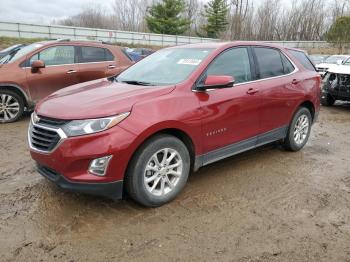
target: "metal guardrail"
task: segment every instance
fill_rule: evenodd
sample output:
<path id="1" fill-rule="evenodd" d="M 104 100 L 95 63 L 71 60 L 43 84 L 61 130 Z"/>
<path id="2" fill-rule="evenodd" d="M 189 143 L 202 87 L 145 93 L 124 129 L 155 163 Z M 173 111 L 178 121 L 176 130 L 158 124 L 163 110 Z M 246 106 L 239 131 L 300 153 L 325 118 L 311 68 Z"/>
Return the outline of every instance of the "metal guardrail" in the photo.
<path id="1" fill-rule="evenodd" d="M 61 39 L 84 40 L 99 40 L 109 42 L 115 42 L 127 44 L 153 45 L 156 46 L 169 46 L 193 43 L 212 42 L 216 42 L 220 41 L 219 39 L 205 38 L 185 36 L 181 36 L 149 33 L 135 32 L 114 30 L 64 26 L 54 25 L 47 25 L 24 23 L 6 22 L 0 21 L 0 36 L 12 37 L 35 38 Z M 304 49 L 330 48 L 332 45 L 324 41 L 267 41 L 265 42 L 279 44 L 288 47 Z"/>
<path id="2" fill-rule="evenodd" d="M 161 46 L 167 46 L 193 43 L 212 42 L 216 42 L 221 40 L 216 39 L 185 36 L 168 35 L 148 33 L 134 32 L 114 30 L 77 27 L 73 27 L 53 25 L 45 25 L 24 23 L 4 22 L 0 21 L 0 36 L 11 37 L 36 38 L 46 38 L 51 39 L 68 38 L 74 40 L 97 40 L 130 44 L 154 45 Z"/>

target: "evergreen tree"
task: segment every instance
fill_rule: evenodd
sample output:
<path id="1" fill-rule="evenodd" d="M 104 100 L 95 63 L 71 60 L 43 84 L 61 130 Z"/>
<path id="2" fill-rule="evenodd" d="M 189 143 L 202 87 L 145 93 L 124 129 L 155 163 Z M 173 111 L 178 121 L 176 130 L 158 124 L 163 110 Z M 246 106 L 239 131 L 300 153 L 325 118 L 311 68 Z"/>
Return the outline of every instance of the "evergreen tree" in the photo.
<path id="1" fill-rule="evenodd" d="M 148 11 L 146 18 L 146 20 L 149 30 L 154 33 L 175 35 L 179 35 L 184 33 L 188 29 L 190 22 L 189 20 L 185 19 L 182 15 L 186 8 L 185 0 L 162 0 L 162 1 L 152 6 Z"/>
<path id="2" fill-rule="evenodd" d="M 345 44 L 350 42 L 350 16 L 343 16 L 345 17 L 340 17 L 336 19 L 336 20 L 327 33 L 326 36 L 327 41 L 330 42 L 337 44 L 339 48 L 340 53 L 341 52 L 343 51 L 343 47 Z"/>
<path id="3" fill-rule="evenodd" d="M 207 20 L 207 24 L 203 26 L 202 30 L 203 29 L 206 33 L 208 37 L 213 38 L 217 38 L 219 37 L 221 32 L 225 31 L 228 24 L 227 18 L 228 10 L 228 6 L 226 2 L 226 0 L 212 0 L 206 5 L 205 6 L 205 11 L 204 16 L 205 16 Z"/>

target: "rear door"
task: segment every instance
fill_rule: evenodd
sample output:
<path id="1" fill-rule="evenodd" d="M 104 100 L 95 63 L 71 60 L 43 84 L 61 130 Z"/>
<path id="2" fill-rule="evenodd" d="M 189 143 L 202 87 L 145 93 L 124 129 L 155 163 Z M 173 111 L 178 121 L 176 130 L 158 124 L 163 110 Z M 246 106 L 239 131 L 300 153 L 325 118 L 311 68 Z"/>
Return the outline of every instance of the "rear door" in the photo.
<path id="1" fill-rule="evenodd" d="M 295 107 L 295 101 L 300 100 L 301 90 L 298 86 L 299 81 L 297 71 L 297 69 L 289 59 L 278 49 L 267 47 L 253 47 L 257 69 L 259 88 L 262 100 L 260 111 L 261 119 L 260 133 L 263 134 L 272 131 L 271 137 L 267 137 L 267 139 L 274 140 L 278 136 L 283 136 L 288 126 L 292 112 Z"/>
<path id="2" fill-rule="evenodd" d="M 102 78 L 114 75 L 116 74 L 117 63 L 114 58 L 114 56 L 108 49 L 99 47 L 89 46 L 79 46 L 78 49 L 78 57 L 80 73 L 79 74 L 80 81 L 83 82 Z"/>
<path id="3" fill-rule="evenodd" d="M 259 109 L 261 101 L 260 94 L 257 88 L 258 84 L 254 82 L 255 74 L 251 56 L 250 47 L 237 47 L 225 51 L 218 56 L 209 66 L 202 78 L 204 78 L 208 75 L 227 75 L 235 77 L 235 85 L 231 88 L 208 90 L 204 92 L 197 92 L 200 104 L 205 116 L 202 120 L 202 136 L 205 152 L 216 152 L 203 161 L 207 163 L 225 157 L 242 149 L 255 146 L 256 141 L 255 137 L 258 133 L 259 123 Z M 223 151 L 222 148 L 228 145 L 232 146 Z M 239 145 L 238 142 L 246 141 Z"/>
<path id="4" fill-rule="evenodd" d="M 75 50 L 74 46 L 64 45 L 58 45 L 56 46 L 48 47 L 29 58 L 28 65 L 31 65 L 32 62 L 36 60 L 42 60 L 45 64 L 45 68 L 40 69 L 36 72 L 33 72 L 30 67 L 26 67 L 27 82 L 32 97 L 35 102 L 60 89 L 65 87 L 79 83 L 78 75 L 79 71 L 78 67 L 75 63 Z"/>

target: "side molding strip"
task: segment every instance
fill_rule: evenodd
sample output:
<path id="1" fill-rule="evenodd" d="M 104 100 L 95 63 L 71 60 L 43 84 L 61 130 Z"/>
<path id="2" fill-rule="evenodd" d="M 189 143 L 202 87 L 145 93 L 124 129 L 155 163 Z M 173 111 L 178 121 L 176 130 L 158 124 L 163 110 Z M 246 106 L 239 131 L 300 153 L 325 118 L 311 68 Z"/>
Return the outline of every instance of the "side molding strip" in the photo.
<path id="1" fill-rule="evenodd" d="M 270 131 L 243 141 L 238 142 L 224 147 L 207 153 L 196 157 L 194 168 L 195 172 L 201 167 L 212 163 L 231 156 L 235 155 L 266 144 L 277 141 L 286 137 L 288 129 L 288 125 Z"/>

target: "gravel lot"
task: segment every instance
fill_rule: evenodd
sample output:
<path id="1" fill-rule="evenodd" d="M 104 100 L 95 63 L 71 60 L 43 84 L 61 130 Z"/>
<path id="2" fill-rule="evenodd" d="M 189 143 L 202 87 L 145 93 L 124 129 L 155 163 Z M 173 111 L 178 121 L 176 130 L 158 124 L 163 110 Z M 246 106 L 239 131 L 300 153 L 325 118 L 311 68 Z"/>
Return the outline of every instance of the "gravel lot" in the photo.
<path id="1" fill-rule="evenodd" d="M 26 137 L 28 117 L 17 123 L 0 126 L 0 261 L 235 261 L 350 261 L 350 104 L 342 104 L 331 108 L 323 108 L 318 122 L 314 127 L 310 141 L 302 152 L 295 153 L 286 152 L 277 145 L 271 145 L 230 158 L 202 169 L 191 176 L 187 186 L 178 199 L 168 205 L 155 209 L 143 208 L 128 200 L 118 202 L 87 196 L 63 192 L 36 173 L 27 149 Z"/>

